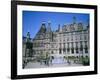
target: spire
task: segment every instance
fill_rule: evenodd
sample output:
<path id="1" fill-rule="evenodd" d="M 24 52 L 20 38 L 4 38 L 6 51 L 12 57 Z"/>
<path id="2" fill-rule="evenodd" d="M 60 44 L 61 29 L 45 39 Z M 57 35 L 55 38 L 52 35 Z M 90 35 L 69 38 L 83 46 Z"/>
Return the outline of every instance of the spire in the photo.
<path id="1" fill-rule="evenodd" d="M 61 33 L 62 32 L 62 28 L 59 23 L 58 28 L 58 29 Z"/>
<path id="2" fill-rule="evenodd" d="M 87 19 L 87 26 L 86 24 L 87 28 L 89 28 L 90 24 L 89 26 L 89 19 Z"/>
<path id="3" fill-rule="evenodd" d="M 44 21 L 43 20 L 42 25 L 41 27 L 46 28 L 46 22 Z"/>
<path id="4" fill-rule="evenodd" d="M 73 16 L 73 24 L 77 23 L 76 22 L 76 18 L 77 17 Z"/>
<path id="5" fill-rule="evenodd" d="M 58 26 L 58 31 L 60 31 L 60 23 Z"/>
<path id="6" fill-rule="evenodd" d="M 39 31 L 39 33 L 45 33 L 46 31 L 46 25 L 45 21 L 43 21 L 41 27 Z"/>
<path id="7" fill-rule="evenodd" d="M 49 32 L 51 32 L 51 21 L 48 21 L 48 25 L 47 30 Z"/>

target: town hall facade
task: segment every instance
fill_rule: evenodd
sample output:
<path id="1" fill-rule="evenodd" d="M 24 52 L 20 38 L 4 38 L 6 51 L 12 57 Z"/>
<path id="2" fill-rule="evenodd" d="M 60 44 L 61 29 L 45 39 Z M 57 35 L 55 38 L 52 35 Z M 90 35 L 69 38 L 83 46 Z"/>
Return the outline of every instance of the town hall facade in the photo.
<path id="1" fill-rule="evenodd" d="M 44 56 L 48 56 L 53 59 L 62 59 L 66 58 L 64 59 L 72 58 L 79 59 L 81 57 L 87 58 L 88 56 L 88 59 L 90 54 L 89 49 L 90 45 L 89 40 L 89 25 L 85 25 L 81 22 L 76 22 L 75 20 L 75 16 L 74 19 L 72 23 L 70 24 L 63 24 L 65 25 L 58 24 L 58 29 L 54 31 L 53 29 L 52 31 L 52 23 L 50 21 L 46 22 L 42 22 L 41 25 L 40 29 L 37 33 L 34 38 L 30 38 L 30 35 L 32 35 L 28 32 L 26 37 L 23 38 L 23 56 L 28 57 L 29 55 L 28 48 L 26 46 L 26 42 L 28 41 L 32 43 L 32 52 L 30 52 L 33 57 L 30 58 L 39 57 L 37 58 Z M 56 63 L 55 61 L 54 63 Z"/>

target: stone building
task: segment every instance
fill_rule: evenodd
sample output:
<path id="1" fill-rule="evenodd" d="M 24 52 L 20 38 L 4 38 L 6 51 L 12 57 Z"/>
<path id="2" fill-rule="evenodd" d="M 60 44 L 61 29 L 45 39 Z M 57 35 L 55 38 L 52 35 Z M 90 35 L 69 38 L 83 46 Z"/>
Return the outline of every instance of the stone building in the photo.
<path id="1" fill-rule="evenodd" d="M 48 23 L 44 22 L 41 25 L 40 29 L 32 40 L 31 38 L 30 41 L 32 42 L 33 46 L 32 48 L 33 52 L 32 51 L 33 56 L 48 56 L 52 58 L 53 59 L 60 59 L 60 60 L 65 58 L 72 57 L 79 59 L 81 57 L 88 57 L 89 59 L 89 46 L 90 48 L 89 43 L 90 45 L 89 40 L 89 25 L 84 25 L 83 23 L 79 22 L 79 23 L 74 19 L 76 19 L 74 16 L 73 21 L 73 23 L 69 24 L 65 24 L 61 26 L 62 25 L 58 24 L 58 29 L 55 31 L 51 30 L 52 26 L 50 20 Z M 24 50 L 23 50 L 25 54 L 25 44 L 24 46 Z M 25 40 L 27 39 L 26 37 Z"/>

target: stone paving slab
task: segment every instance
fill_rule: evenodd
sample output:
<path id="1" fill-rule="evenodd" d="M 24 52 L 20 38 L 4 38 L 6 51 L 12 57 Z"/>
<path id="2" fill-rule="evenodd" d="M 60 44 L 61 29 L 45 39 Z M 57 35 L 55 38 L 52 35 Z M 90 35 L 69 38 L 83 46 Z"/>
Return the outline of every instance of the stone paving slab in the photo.
<path id="1" fill-rule="evenodd" d="M 60 63 L 56 64 L 58 63 L 54 64 L 48 64 L 50 65 L 41 64 L 38 62 L 31 62 L 27 63 L 28 64 L 24 67 L 27 68 L 43 68 L 56 67 L 62 67 L 75 66 L 84 66 L 81 64 L 72 64 L 64 63 Z"/>

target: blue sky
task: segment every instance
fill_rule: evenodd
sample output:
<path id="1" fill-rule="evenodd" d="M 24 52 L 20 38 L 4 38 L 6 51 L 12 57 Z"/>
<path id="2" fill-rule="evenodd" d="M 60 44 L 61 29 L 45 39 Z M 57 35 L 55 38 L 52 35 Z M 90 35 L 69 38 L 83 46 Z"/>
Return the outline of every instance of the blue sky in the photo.
<path id="1" fill-rule="evenodd" d="M 55 12 L 46 12 L 32 11 L 23 11 L 22 15 L 23 15 L 22 19 L 23 25 L 22 24 L 23 28 L 23 36 L 26 36 L 27 32 L 30 32 L 31 36 L 31 38 L 35 38 L 34 37 L 40 28 L 43 21 L 47 22 L 46 23 L 46 26 L 49 20 L 51 22 L 51 26 L 52 30 L 55 30 L 53 31 L 57 30 L 59 23 L 62 27 L 63 24 L 69 24 L 73 23 L 73 19 L 74 15 L 76 18 L 76 22 L 81 22 L 86 25 L 89 21 L 89 14 L 75 13 L 69 13 Z"/>

